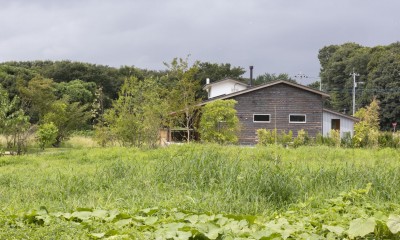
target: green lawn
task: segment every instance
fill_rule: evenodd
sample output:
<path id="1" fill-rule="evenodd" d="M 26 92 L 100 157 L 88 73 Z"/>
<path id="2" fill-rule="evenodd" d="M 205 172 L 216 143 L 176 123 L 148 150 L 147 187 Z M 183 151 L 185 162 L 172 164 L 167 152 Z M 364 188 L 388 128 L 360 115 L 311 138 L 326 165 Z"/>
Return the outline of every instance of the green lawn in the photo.
<path id="1" fill-rule="evenodd" d="M 33 227 L 11 227 L 10 219 L 12 215 L 20 216 L 43 206 L 50 212 L 73 212 L 80 208 L 111 210 L 115 209 L 126 214 L 137 215 L 139 210 L 156 207 L 163 210 L 213 214 L 251 215 L 268 217 L 296 209 L 302 205 L 301 212 L 313 212 L 320 207 L 325 209 L 326 199 L 336 199 L 340 193 L 365 188 L 369 182 L 372 186 L 370 192 L 362 197 L 364 201 L 387 214 L 400 211 L 393 204 L 400 204 L 400 151 L 395 149 L 370 150 L 366 149 L 346 149 L 323 147 L 303 147 L 295 149 L 287 149 L 272 147 L 247 147 L 189 144 L 153 150 L 142 150 L 131 148 L 108 148 L 68 149 L 58 152 L 47 152 L 22 156 L 5 156 L 0 158 L 0 217 L 4 231 L 0 231 L 0 237 L 11 236 L 15 238 L 39 238 L 53 232 L 59 234 L 57 238 L 72 236 L 88 237 L 90 232 L 95 232 L 96 228 L 78 228 L 70 223 L 58 220 L 47 226 Z"/>

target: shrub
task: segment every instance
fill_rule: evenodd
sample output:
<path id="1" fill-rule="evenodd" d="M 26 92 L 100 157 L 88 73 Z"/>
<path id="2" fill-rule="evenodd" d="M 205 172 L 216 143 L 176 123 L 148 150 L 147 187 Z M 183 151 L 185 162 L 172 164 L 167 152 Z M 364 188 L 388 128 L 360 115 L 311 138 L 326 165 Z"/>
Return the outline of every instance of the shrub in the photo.
<path id="1" fill-rule="evenodd" d="M 239 133 L 240 129 L 240 123 L 238 118 L 236 115 L 236 111 L 234 107 L 237 102 L 234 100 L 216 100 L 216 101 L 209 103 L 203 107 L 202 111 L 202 115 L 200 121 L 199 132 L 203 141 L 208 142 L 212 142 L 224 144 L 227 143 L 236 143 L 238 140 L 237 134 Z"/>
<path id="2" fill-rule="evenodd" d="M 286 133 L 283 129 L 278 136 L 278 140 L 282 145 L 286 145 L 292 142 L 293 140 L 293 134 L 292 130 L 288 130 L 290 131 L 286 134 Z"/>
<path id="3" fill-rule="evenodd" d="M 51 122 L 49 123 L 41 124 L 36 133 L 36 138 L 38 142 L 39 146 L 43 151 L 45 147 L 53 144 L 57 141 L 58 129 L 53 122 Z"/>
<path id="4" fill-rule="evenodd" d="M 344 131 L 343 136 L 341 140 L 341 145 L 344 147 L 350 148 L 353 147 L 353 143 L 351 133 L 349 132 L 345 132 Z"/>
<path id="5" fill-rule="evenodd" d="M 310 140 L 308 136 L 308 133 L 303 129 L 302 129 L 298 131 L 297 136 L 294 140 L 294 146 L 296 147 L 306 145 L 308 144 Z"/>
<path id="6" fill-rule="evenodd" d="M 329 133 L 329 136 L 331 145 L 332 145 L 336 147 L 340 147 L 341 143 L 341 141 L 340 132 L 337 130 L 331 129 Z"/>

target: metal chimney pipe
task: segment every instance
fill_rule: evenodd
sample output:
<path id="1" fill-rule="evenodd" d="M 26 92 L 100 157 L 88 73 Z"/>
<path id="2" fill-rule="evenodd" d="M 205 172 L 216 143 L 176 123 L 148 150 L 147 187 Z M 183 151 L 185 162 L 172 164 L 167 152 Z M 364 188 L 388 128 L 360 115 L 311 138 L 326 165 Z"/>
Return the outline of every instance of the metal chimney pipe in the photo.
<path id="1" fill-rule="evenodd" d="M 248 67 L 250 68 L 250 86 L 253 86 L 253 66 Z"/>

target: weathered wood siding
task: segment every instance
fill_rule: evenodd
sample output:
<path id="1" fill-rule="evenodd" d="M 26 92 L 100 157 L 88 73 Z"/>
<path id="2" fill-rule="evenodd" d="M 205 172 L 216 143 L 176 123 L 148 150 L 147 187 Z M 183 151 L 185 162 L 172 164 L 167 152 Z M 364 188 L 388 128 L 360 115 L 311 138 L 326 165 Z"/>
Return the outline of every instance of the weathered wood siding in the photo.
<path id="1" fill-rule="evenodd" d="M 279 133 L 282 129 L 287 132 L 292 129 L 294 137 L 297 135 L 297 131 L 303 129 L 308 132 L 309 136 L 315 137 L 317 133 L 322 133 L 323 109 L 323 100 L 321 95 L 288 85 L 284 84 L 278 84 L 273 86 L 246 93 L 231 98 L 238 102 L 236 106 L 237 114 L 241 123 L 241 132 L 239 138 L 239 143 L 244 144 L 256 144 L 256 130 L 264 128 L 273 130 L 276 127 Z M 306 114 L 306 123 L 289 123 L 289 114 Z M 253 114 L 270 114 L 270 123 L 253 122 Z"/>

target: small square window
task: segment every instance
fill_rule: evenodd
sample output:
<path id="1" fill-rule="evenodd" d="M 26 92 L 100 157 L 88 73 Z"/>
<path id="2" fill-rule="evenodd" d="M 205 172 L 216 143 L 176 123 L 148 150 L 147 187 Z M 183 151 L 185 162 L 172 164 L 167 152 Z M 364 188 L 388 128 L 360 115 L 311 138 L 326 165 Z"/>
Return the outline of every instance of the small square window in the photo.
<path id="1" fill-rule="evenodd" d="M 253 114 L 253 122 L 270 122 L 270 114 Z"/>
<path id="2" fill-rule="evenodd" d="M 292 123 L 306 123 L 306 115 L 302 114 L 290 114 L 289 117 L 289 122 Z"/>

